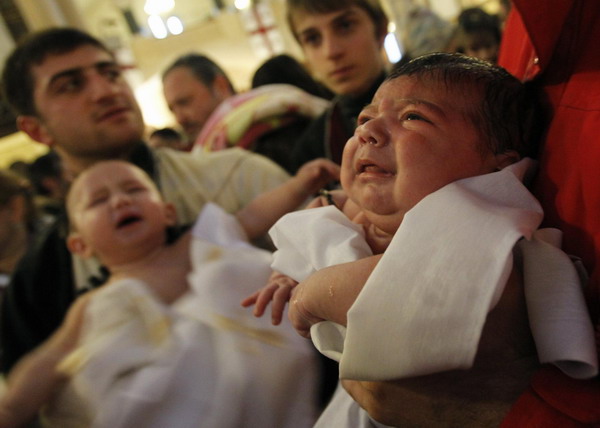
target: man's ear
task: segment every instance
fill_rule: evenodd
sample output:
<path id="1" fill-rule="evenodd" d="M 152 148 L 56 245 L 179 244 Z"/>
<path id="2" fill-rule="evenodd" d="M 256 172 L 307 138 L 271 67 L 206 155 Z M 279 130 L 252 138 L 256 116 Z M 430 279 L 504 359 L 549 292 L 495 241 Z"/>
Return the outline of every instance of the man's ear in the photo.
<path id="1" fill-rule="evenodd" d="M 71 232 L 67 238 L 67 247 L 71 253 L 75 254 L 85 259 L 93 256 L 93 253 L 91 249 L 85 242 L 80 234 L 76 232 Z"/>
<path id="2" fill-rule="evenodd" d="M 44 144 L 48 146 L 52 146 L 53 141 L 46 128 L 37 117 L 28 115 L 22 115 L 18 116 L 16 122 L 18 129 L 22 131 L 35 141 Z"/>
<path id="3" fill-rule="evenodd" d="M 501 154 L 496 155 L 497 169 L 500 170 L 514 163 L 518 162 L 521 158 L 517 152 L 513 150 L 509 150 Z"/>
<path id="4" fill-rule="evenodd" d="M 221 99 L 225 99 L 230 97 L 234 95 L 234 94 L 226 77 L 221 74 L 217 74 L 212 84 L 212 89 L 215 94 Z"/>
<path id="5" fill-rule="evenodd" d="M 167 221 L 167 225 L 169 226 L 173 226 L 177 225 L 177 215 L 175 207 L 172 203 L 165 203 L 164 210 L 165 208 L 165 216 Z"/>

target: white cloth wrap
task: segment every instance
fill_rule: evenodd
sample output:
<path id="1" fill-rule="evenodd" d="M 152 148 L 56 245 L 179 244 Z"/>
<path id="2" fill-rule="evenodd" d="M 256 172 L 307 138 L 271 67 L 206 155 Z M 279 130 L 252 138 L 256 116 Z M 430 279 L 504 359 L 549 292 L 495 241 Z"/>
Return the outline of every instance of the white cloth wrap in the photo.
<path id="1" fill-rule="evenodd" d="M 357 260 L 372 255 L 372 251 L 364 239 L 364 232 L 361 226 L 352 222 L 339 210 L 334 205 L 316 209 L 297 211 L 285 215 L 270 229 L 269 234 L 274 244 L 278 250 L 274 252 L 271 267 L 275 270 L 283 273 L 299 282 L 318 270 L 329 266 Z"/>
<path id="2" fill-rule="evenodd" d="M 523 255 L 524 282 L 529 322 L 535 342 L 540 363 L 552 363 L 567 375 L 577 379 L 589 379 L 598 375 L 598 358 L 595 342 L 593 325 L 588 313 L 582 289 L 582 281 L 570 258 L 561 250 L 562 232 L 557 229 L 546 228 L 536 231 L 531 240 L 521 240 L 518 245 Z"/>
<path id="3" fill-rule="evenodd" d="M 143 282 L 126 280 L 111 284 L 97 293 L 86 310 L 81 347 L 70 356 L 74 374 L 72 386 L 90 400 L 94 428 L 157 427 L 199 427 L 208 428 L 239 427 L 304 428 L 312 426 L 316 418 L 316 398 L 318 391 L 318 366 L 309 343 L 297 335 L 290 326 L 272 326 L 269 319 L 257 318 L 240 306 L 241 300 L 265 284 L 270 274 L 270 253 L 248 245 L 243 231 L 232 216 L 210 203 L 204 209 L 194 229 L 191 252 L 193 269 L 189 277 L 191 290 L 170 307 L 157 300 Z"/>

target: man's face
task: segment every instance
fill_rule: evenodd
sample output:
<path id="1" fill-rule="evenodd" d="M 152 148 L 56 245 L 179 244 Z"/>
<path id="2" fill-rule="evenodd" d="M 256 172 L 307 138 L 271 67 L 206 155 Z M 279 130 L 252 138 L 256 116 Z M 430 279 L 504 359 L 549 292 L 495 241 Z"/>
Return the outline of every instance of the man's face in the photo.
<path id="1" fill-rule="evenodd" d="M 106 263 L 121 263 L 135 259 L 155 250 L 164 244 L 166 227 L 175 223 L 175 214 L 171 206 L 163 201 L 157 188 L 143 172 L 132 165 L 122 161 L 109 161 L 96 164 L 85 171 L 75 181 L 70 192 L 67 203 L 70 218 L 75 228 L 75 234 L 86 247 L 89 255 L 94 254 Z"/>
<path id="2" fill-rule="evenodd" d="M 469 56 L 470 56 L 482 59 L 496 64 L 499 50 L 499 45 L 491 32 L 482 32 L 478 34 L 465 35 L 464 46 L 464 53 Z"/>
<path id="3" fill-rule="evenodd" d="M 329 13 L 317 15 L 298 11 L 292 18 L 293 26 L 310 68 L 316 78 L 336 94 L 343 95 L 360 96 L 368 90 L 384 69 L 384 62 L 381 53 L 383 35 L 379 36 L 375 34 L 375 25 L 365 10 L 355 6 Z"/>
<path id="4" fill-rule="evenodd" d="M 472 91 L 466 93 L 455 90 L 448 90 L 444 84 L 431 80 L 423 81 L 413 77 L 401 76 L 385 83 L 379 88 L 371 104 L 364 108 L 358 119 L 359 124 L 354 135 L 346 144 L 342 160 L 341 183 L 350 198 L 365 210 L 368 218 L 386 232 L 393 233 L 399 226 L 406 212 L 426 196 L 448 184 L 460 179 L 492 172 L 499 166 L 499 159 L 488 150 L 482 153 L 480 137 L 473 123 L 466 115 L 467 106 L 480 102 Z"/>
<path id="5" fill-rule="evenodd" d="M 169 108 L 174 115 L 176 120 L 184 130 L 191 142 L 195 141 L 209 117 L 218 106 L 226 97 L 218 91 L 213 88 L 208 87 L 194 76 L 192 72 L 186 67 L 177 67 L 166 74 L 163 80 L 163 88 L 165 99 Z"/>
<path id="6" fill-rule="evenodd" d="M 131 89 L 123 78 L 121 70 L 109 53 L 92 45 L 84 45 L 68 53 L 48 56 L 41 64 L 31 68 L 34 81 L 34 100 L 39 118 L 27 117 L 37 125 L 39 131 L 37 139 L 41 142 L 55 147 L 64 155 L 78 161 L 92 161 L 102 159 L 121 157 L 127 154 L 135 142 L 141 141 L 144 128 L 142 115 Z"/>

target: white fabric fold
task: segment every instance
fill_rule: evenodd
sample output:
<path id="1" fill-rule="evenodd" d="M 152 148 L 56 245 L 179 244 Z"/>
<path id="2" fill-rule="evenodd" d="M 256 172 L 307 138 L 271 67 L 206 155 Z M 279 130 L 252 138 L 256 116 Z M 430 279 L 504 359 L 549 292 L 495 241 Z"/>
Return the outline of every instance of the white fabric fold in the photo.
<path id="1" fill-rule="evenodd" d="M 316 271 L 325 267 L 352 261 L 372 255 L 372 251 L 364 239 L 364 232 L 361 226 L 351 222 L 335 205 L 308 210 L 297 211 L 285 215 L 270 229 L 269 234 L 276 248 L 281 248 L 285 251 L 276 250 L 273 256 L 272 269 L 284 273 L 297 281 L 301 281 Z M 319 212 L 318 216 L 312 216 L 313 211 Z"/>
<path id="2" fill-rule="evenodd" d="M 561 249 L 562 232 L 557 229 L 541 229 L 535 232 L 531 240 L 523 240 L 518 243 L 523 255 L 523 263 L 526 299 L 530 326 L 535 342 L 540 362 L 554 364 L 568 376 L 578 379 L 588 379 L 598 375 L 598 357 L 595 345 L 594 330 L 586 305 L 579 276 L 570 258 Z"/>

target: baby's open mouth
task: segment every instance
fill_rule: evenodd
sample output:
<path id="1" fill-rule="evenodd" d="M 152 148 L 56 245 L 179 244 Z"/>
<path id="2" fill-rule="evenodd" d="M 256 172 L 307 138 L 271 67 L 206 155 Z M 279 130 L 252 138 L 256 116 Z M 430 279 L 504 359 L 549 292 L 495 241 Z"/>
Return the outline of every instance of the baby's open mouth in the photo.
<path id="1" fill-rule="evenodd" d="M 124 218 L 120 220 L 117 224 L 117 228 L 121 228 L 137 222 L 141 220 L 141 216 L 132 215 Z"/>
<path id="2" fill-rule="evenodd" d="M 359 168 L 359 173 L 370 173 L 382 175 L 391 175 L 391 172 L 390 172 L 383 168 L 375 164 L 361 164 Z"/>

